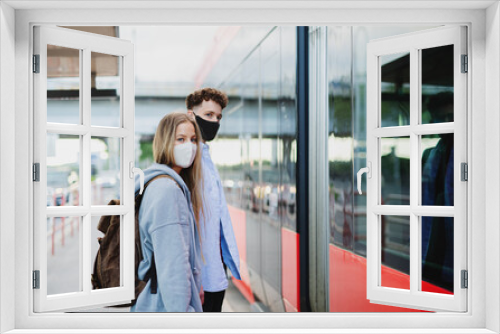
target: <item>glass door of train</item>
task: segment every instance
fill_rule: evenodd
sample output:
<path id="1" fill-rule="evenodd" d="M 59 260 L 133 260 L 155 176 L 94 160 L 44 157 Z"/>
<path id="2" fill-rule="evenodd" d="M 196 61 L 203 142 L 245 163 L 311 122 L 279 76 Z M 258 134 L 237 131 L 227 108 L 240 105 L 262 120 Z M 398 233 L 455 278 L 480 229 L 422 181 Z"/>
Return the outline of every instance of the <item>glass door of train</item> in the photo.
<path id="1" fill-rule="evenodd" d="M 453 26 L 437 28 L 371 41 L 367 48 L 367 166 L 358 172 L 358 189 L 361 194 L 360 182 L 361 174 L 367 172 L 367 298 L 373 303 L 438 311 L 466 311 L 467 291 L 467 139 L 467 58 L 466 27 Z M 399 267 L 406 267 L 410 276 L 398 281 L 392 273 Z"/>

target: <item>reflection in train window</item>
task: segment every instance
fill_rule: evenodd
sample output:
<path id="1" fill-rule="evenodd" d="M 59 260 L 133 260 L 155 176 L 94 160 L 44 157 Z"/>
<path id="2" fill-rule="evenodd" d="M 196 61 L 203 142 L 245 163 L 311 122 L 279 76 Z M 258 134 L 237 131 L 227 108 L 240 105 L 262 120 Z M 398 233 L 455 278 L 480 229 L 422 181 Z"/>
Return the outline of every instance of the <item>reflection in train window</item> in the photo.
<path id="1" fill-rule="evenodd" d="M 450 134 L 430 135 L 421 136 L 421 148 L 422 152 L 421 161 L 422 174 L 421 189 L 421 204 L 433 206 L 454 206 L 454 133 Z"/>
<path id="2" fill-rule="evenodd" d="M 387 55 L 380 57 L 381 73 L 381 78 L 382 82 L 381 89 L 381 127 L 392 126 L 400 126 L 409 125 L 410 121 L 409 117 L 410 111 L 410 56 L 409 52 Z"/>
<path id="3" fill-rule="evenodd" d="M 422 275 L 422 291 L 433 292 L 448 294 L 453 294 L 454 288 L 453 280 L 454 268 L 454 221 L 453 217 L 431 217 L 425 216 L 421 217 L 422 249 L 422 261 L 421 265 Z"/>
<path id="4" fill-rule="evenodd" d="M 410 175 L 410 137 L 397 137 L 393 138 L 380 138 L 381 170 L 381 204 L 384 205 L 409 205 L 410 189 L 409 185 Z"/>
<path id="5" fill-rule="evenodd" d="M 295 88 L 296 56 L 295 27 L 282 27 L 270 28 L 266 31 L 248 27 L 242 27 L 235 39 L 209 74 L 204 85 L 217 87 L 228 93 L 229 103 L 223 112 L 224 118 L 217 138 L 210 146 L 213 160 L 220 174 L 231 215 L 241 219 L 233 219 L 233 226 L 237 239 L 244 239 L 246 244 L 245 256 L 241 256 L 243 283 L 238 283 L 251 289 L 253 296 L 247 298 L 256 298 L 265 310 L 280 312 L 299 309 L 297 289 L 290 289 L 289 284 L 298 286 L 298 246 L 297 242 L 295 166 L 296 162 L 296 96 Z M 257 47 L 248 49 L 240 64 L 235 64 L 234 56 L 239 54 L 238 48 L 255 39 Z M 294 291 L 290 296 L 285 291 Z M 290 274 L 286 276 L 282 270 Z"/>
<path id="6" fill-rule="evenodd" d="M 381 238 L 380 242 L 382 246 L 380 255 L 381 261 L 381 279 L 380 286 L 409 290 L 410 286 L 410 216 L 394 216 L 386 215 L 380 217 L 381 231 Z"/>
<path id="7" fill-rule="evenodd" d="M 453 98 L 454 86 L 454 72 L 453 45 L 448 45 L 434 48 L 424 49 L 421 52 L 422 74 L 422 91 L 421 95 L 422 113 L 422 124 L 449 122 L 454 122 Z"/>

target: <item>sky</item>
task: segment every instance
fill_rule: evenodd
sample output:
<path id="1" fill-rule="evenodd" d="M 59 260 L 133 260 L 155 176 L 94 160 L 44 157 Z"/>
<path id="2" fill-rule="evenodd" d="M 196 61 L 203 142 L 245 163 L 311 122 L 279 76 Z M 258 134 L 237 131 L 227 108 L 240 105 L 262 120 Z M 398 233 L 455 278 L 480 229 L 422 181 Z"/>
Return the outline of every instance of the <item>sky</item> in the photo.
<path id="1" fill-rule="evenodd" d="M 220 27 L 216 26 L 141 26 L 135 27 L 121 26 L 119 32 L 121 38 L 131 41 L 135 46 L 136 56 L 135 60 L 136 80 L 146 82 L 192 82 L 194 86 L 194 79 L 206 55 L 207 50 L 213 42 L 215 34 Z"/>

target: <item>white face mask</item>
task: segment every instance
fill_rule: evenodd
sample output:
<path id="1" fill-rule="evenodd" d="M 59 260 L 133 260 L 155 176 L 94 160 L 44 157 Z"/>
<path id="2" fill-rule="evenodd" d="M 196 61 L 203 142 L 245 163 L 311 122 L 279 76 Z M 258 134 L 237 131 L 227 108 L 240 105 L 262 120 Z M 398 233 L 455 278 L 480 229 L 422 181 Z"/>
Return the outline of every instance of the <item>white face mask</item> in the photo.
<path id="1" fill-rule="evenodd" d="M 175 165 L 183 168 L 187 168 L 191 166 L 195 158 L 197 150 L 197 145 L 190 142 L 174 146 L 174 153 Z"/>

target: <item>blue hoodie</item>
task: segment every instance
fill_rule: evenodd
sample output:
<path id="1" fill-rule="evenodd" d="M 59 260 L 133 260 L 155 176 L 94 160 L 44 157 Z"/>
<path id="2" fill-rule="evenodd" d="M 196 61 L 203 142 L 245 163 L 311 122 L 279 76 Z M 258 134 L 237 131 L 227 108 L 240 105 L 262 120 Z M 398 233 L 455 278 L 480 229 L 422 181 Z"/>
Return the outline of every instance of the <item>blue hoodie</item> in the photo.
<path id="1" fill-rule="evenodd" d="M 135 305 L 131 307 L 131 312 L 202 312 L 202 306 L 199 295 L 201 287 L 201 252 L 199 238 L 195 223 L 189 190 L 180 176 L 168 166 L 154 163 L 151 167 L 144 171 L 145 176 L 144 183 L 161 174 L 166 174 L 172 177 L 176 182 L 169 178 L 159 178 L 149 184 L 144 193 L 139 212 L 139 225 L 143 257 L 138 270 L 139 278 L 143 279 L 150 267 L 153 254 L 157 272 L 158 289 L 156 294 L 151 294 L 151 279 L 139 296 Z M 137 196 L 140 188 L 139 177 L 135 179 L 135 191 Z"/>

